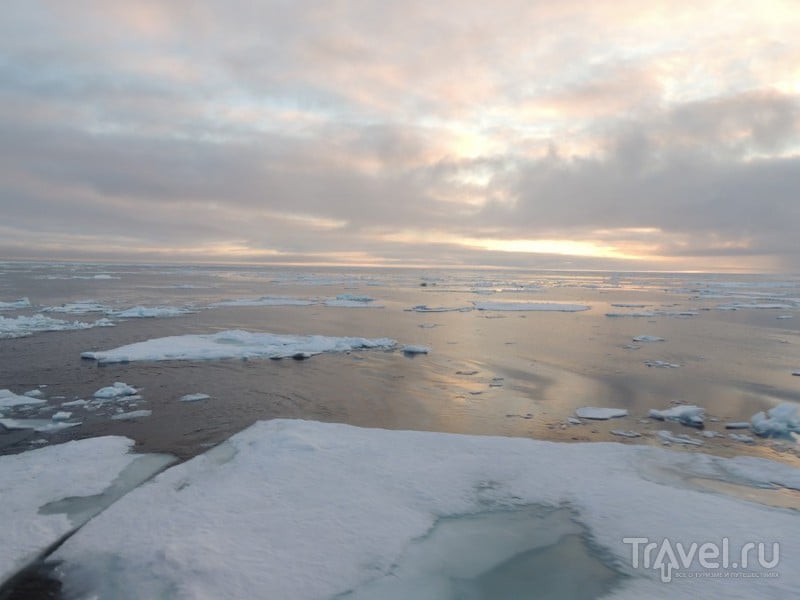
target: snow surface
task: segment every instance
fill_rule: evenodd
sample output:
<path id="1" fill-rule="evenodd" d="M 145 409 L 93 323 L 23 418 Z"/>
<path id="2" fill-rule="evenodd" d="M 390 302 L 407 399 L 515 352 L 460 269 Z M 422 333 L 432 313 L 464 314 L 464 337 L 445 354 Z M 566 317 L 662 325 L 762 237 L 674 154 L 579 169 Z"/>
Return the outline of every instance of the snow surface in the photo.
<path id="1" fill-rule="evenodd" d="M 0 317 L 0 339 L 25 337 L 37 332 L 74 330 L 115 325 L 109 320 L 104 318 L 93 322 L 68 321 L 47 317 L 41 314 L 36 314 L 31 316 L 19 316 L 15 318 Z"/>
<path id="2" fill-rule="evenodd" d="M 99 437 L 41 448 L 19 454 L 0 457 L 0 520 L 3 524 L 3 533 L 0 545 L 0 584 L 35 559 L 50 546 L 104 508 L 112 501 L 171 462 L 168 457 L 152 455 L 137 455 L 129 453 L 134 441 L 121 437 Z M 68 498 L 89 501 L 87 507 L 79 513 L 65 510 L 52 510 L 53 504 Z M 119 493 L 93 497 L 108 491 L 112 484 L 127 468 L 132 476 L 118 483 Z M 138 473 L 131 473 L 130 469 L 135 462 L 144 470 Z"/>
<path id="3" fill-rule="evenodd" d="M 11 408 L 24 405 L 39 405 L 46 404 L 46 401 L 42 399 L 25 395 L 17 395 L 7 389 L 2 389 L 0 392 L 0 408 Z"/>
<path id="4" fill-rule="evenodd" d="M 650 409 L 648 417 L 663 421 L 676 421 L 682 424 L 695 427 L 703 427 L 705 415 L 704 409 L 693 405 L 679 405 L 663 410 Z"/>
<path id="5" fill-rule="evenodd" d="M 106 351 L 81 353 L 83 358 L 96 360 L 101 363 L 114 363 L 134 361 L 195 360 L 213 360 L 239 358 L 272 358 L 307 357 L 326 352 L 342 352 L 367 348 L 391 348 L 397 344 L 394 340 L 387 338 L 370 339 L 355 337 L 301 336 L 249 332 L 241 330 L 229 330 L 213 334 L 199 334 L 156 338 Z"/>
<path id="6" fill-rule="evenodd" d="M 583 407 L 577 409 L 575 412 L 578 417 L 596 420 L 607 420 L 613 418 L 624 417 L 629 415 L 627 409 L 594 407 Z"/>
<path id="7" fill-rule="evenodd" d="M 0 310 L 10 310 L 26 308 L 31 306 L 30 300 L 26 297 L 15 301 L 7 302 L 0 302 Z"/>
<path id="8" fill-rule="evenodd" d="M 290 598 L 294 600 L 348 597 L 413 598 L 450 598 L 456 578 L 478 577 L 524 550 L 507 521 L 525 513 L 511 510 L 567 507 L 572 517 L 566 521 L 586 529 L 598 556 L 605 556 L 623 576 L 608 597 L 617 599 L 790 598 L 800 587 L 800 540 L 796 534 L 799 517 L 795 511 L 773 508 L 693 485 L 692 478 L 735 479 L 742 485 L 768 485 L 771 481 L 798 480 L 797 469 L 765 460 L 742 461 L 652 447 L 614 443 L 564 444 L 526 439 L 367 429 L 338 424 L 278 420 L 257 423 L 206 454 L 169 469 L 129 494 L 87 524 L 54 553 L 66 597 L 131 599 L 152 598 Z M 664 537 L 688 545 L 728 537 L 733 548 L 751 542 L 780 543 L 779 577 L 715 579 L 673 577 L 672 583 L 661 583 L 658 569 L 631 568 L 631 547 L 622 537 L 644 537 L 660 543 Z M 424 552 L 418 563 L 460 565 L 460 572 L 408 569 L 410 558 Z M 446 522 L 450 531 L 474 531 L 473 543 L 450 544 L 441 531 Z M 523 537 L 530 541 L 538 534 L 574 535 L 575 530 L 525 528 Z M 498 530 L 474 527 L 481 515 L 498 516 Z M 393 595 L 368 595 L 380 581 L 392 585 Z M 578 566 L 556 562 L 568 577 L 582 577 Z"/>
<path id="9" fill-rule="evenodd" d="M 510 301 L 506 302 L 498 301 L 491 302 L 486 300 L 485 302 L 473 302 L 475 309 L 485 311 L 547 311 L 570 312 L 577 312 L 589 310 L 589 306 L 581 304 L 555 303 L 535 302 L 520 302 Z"/>

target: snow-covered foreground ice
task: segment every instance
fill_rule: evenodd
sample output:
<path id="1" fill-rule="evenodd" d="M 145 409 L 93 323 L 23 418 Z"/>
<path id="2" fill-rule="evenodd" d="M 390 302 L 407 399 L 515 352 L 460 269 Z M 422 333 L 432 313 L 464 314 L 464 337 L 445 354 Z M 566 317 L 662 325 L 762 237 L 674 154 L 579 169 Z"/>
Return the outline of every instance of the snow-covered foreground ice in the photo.
<path id="1" fill-rule="evenodd" d="M 387 338 L 370 339 L 354 337 L 300 336 L 250 332 L 239 330 L 229 330 L 213 334 L 199 334 L 156 338 L 106 351 L 81 353 L 83 358 L 96 360 L 101 363 L 112 363 L 140 361 L 189 360 L 207 360 L 241 358 L 303 358 L 326 352 L 342 352 L 359 349 L 376 348 L 393 348 L 396 344 L 395 340 Z"/>
<path id="2" fill-rule="evenodd" d="M 0 339 L 25 337 L 37 332 L 75 330 L 97 327 L 114 326 L 113 322 L 105 318 L 91 322 L 69 321 L 47 317 L 41 314 L 36 314 L 31 316 L 19 316 L 15 318 L 8 318 L 0 316 Z"/>
<path id="3" fill-rule="evenodd" d="M 800 490 L 800 473 L 788 466 L 756 458 L 728 458 L 613 443 L 563 444 L 526 439 L 362 429 L 346 425 L 279 420 L 258 423 L 205 454 L 172 468 L 132 492 L 90 522 L 55 553 L 66 597 L 135 598 L 409 598 L 502 597 L 498 590 L 517 589 L 516 597 L 540 597 L 548 580 L 579 579 L 610 589 L 613 598 L 791 598 L 800 585 L 800 540 L 795 534 L 800 523 L 798 512 L 764 506 L 698 487 L 692 481 L 703 478 L 756 486 L 777 484 Z M 698 561 L 670 571 L 671 582 L 664 583 L 653 552 L 649 567 L 632 565 L 632 546 L 622 538 L 646 538 L 660 544 L 666 537 L 673 545 L 718 541 L 727 537 L 733 558 L 746 543 L 765 543 L 770 558 L 773 541 L 780 544 L 779 577 L 767 578 L 751 552 L 750 578 L 681 577 L 679 572 L 723 573 Z M 560 598 L 583 598 L 579 590 L 554 595 Z M 727 572 L 746 573 L 730 566 Z"/>
<path id="4" fill-rule="evenodd" d="M 134 441 L 121 437 L 99 437 L 42 448 L 19 454 L 0 457 L 0 519 L 3 524 L 3 533 L 0 542 L 0 584 L 36 559 L 52 545 L 123 495 L 168 465 L 174 459 L 164 455 L 139 455 L 128 453 Z"/>

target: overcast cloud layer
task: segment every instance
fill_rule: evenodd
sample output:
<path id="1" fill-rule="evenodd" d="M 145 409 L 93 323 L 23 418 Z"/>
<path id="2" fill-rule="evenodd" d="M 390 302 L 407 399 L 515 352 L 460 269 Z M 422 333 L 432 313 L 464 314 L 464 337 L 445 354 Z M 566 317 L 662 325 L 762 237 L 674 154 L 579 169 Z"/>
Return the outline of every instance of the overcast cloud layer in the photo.
<path id="1" fill-rule="evenodd" d="M 3 5 L 0 42 L 0 257 L 160 260 L 210 260 L 374 264 L 458 264 L 580 268 L 755 269 L 800 270 L 800 11 L 795 1 L 734 2 L 428 1 L 216 2 L 197 0 L 160 2 L 10 0 Z"/>

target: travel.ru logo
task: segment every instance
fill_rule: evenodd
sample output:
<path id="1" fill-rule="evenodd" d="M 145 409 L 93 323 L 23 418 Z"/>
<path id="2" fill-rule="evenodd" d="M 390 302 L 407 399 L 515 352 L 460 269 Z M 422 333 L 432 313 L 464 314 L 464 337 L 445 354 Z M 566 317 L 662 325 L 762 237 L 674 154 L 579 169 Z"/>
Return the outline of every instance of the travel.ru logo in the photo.
<path id="1" fill-rule="evenodd" d="M 659 542 L 644 537 L 624 537 L 623 543 L 631 545 L 631 565 L 634 569 L 641 568 L 659 570 L 662 582 L 667 583 L 672 581 L 673 577 L 700 578 L 735 578 L 776 577 L 777 573 L 769 570 L 776 568 L 780 560 L 780 543 L 747 542 L 738 549 L 731 546 L 730 541 L 727 537 L 722 538 L 721 543 L 712 542 L 692 543 L 674 542 L 666 537 Z"/>

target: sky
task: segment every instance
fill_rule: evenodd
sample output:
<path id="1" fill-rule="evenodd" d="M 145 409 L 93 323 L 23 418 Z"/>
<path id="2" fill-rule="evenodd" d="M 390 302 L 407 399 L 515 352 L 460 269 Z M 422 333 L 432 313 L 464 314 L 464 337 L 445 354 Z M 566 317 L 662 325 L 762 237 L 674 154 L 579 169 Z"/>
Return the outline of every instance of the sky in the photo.
<path id="1" fill-rule="evenodd" d="M 800 271 L 800 6 L 796 0 L 728 1 L 428 0 L 222 1 L 5 0 L 0 25 L 0 258 L 408 266 L 493 266 L 572 269 Z"/>

